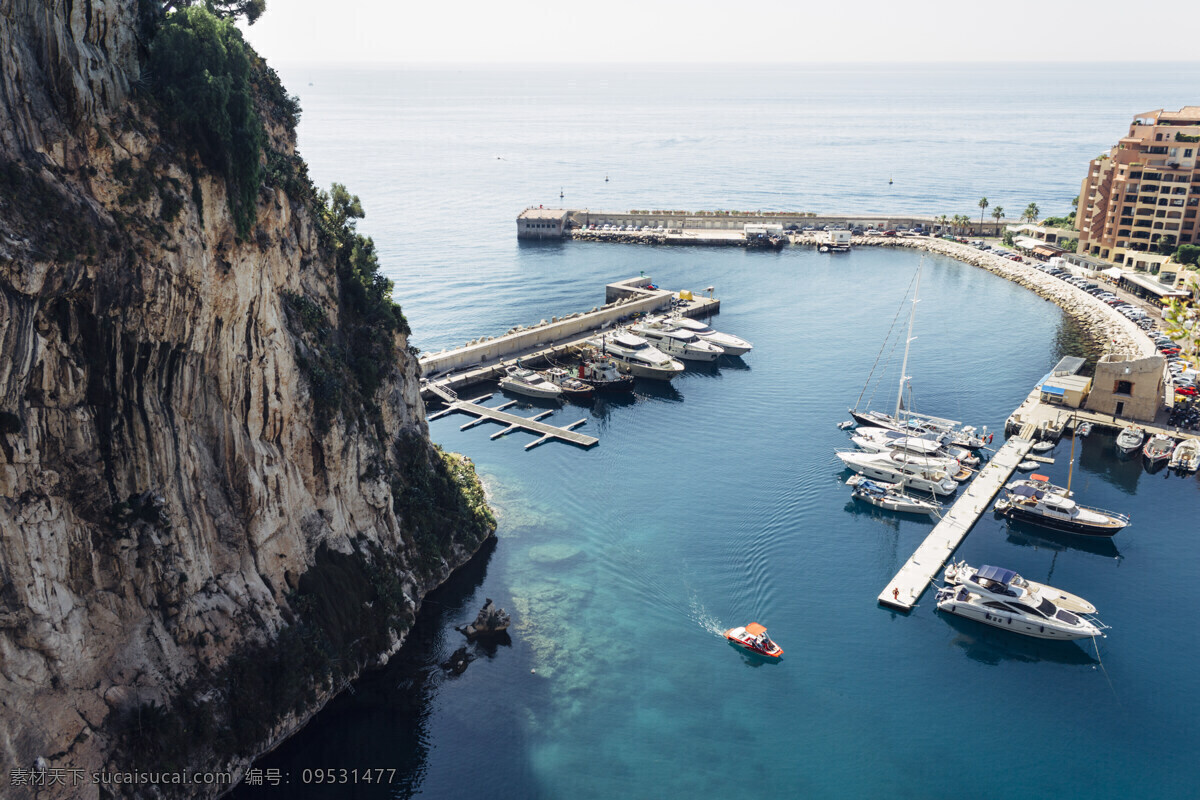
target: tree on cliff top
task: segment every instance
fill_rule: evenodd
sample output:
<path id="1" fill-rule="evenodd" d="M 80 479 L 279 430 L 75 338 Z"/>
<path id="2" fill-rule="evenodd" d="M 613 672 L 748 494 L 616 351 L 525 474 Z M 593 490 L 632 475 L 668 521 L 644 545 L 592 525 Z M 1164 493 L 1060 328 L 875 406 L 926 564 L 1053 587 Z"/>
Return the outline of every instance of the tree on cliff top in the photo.
<path id="1" fill-rule="evenodd" d="M 231 17 L 244 16 L 249 24 L 253 24 L 266 11 L 266 0 L 167 0 L 161 3 L 161 9 L 164 13 L 183 9 L 194 6 L 202 6 L 215 15 L 221 17 Z"/>

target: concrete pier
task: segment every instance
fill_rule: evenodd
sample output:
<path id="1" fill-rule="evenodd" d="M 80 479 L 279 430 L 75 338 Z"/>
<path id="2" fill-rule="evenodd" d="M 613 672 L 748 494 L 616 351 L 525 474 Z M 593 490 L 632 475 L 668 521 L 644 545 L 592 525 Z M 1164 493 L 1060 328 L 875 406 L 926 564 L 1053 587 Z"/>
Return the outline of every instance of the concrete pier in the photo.
<path id="1" fill-rule="evenodd" d="M 1033 445 L 1031 440 L 1015 437 L 1008 440 L 981 470 L 950 507 L 946 514 L 878 596 L 878 602 L 885 606 L 904 611 L 911 610 L 932 580 L 936 578 L 947 561 L 985 510 L 989 507 L 992 499 L 1008 480 Z"/>
<path id="2" fill-rule="evenodd" d="M 446 408 L 431 416 L 431 420 L 456 412 L 474 415 L 476 419 L 461 426 L 465 430 L 487 421 L 503 423 L 507 428 L 489 437 L 493 439 L 518 430 L 523 430 L 539 434 L 540 438 L 526 445 L 524 449 L 528 450 L 550 440 L 559 440 L 585 448 L 589 448 L 599 443 L 597 438 L 576 432 L 572 429 L 584 424 L 586 420 L 578 420 L 565 427 L 557 427 L 539 421 L 553 412 L 546 411 L 529 418 L 509 413 L 503 410 L 513 403 L 507 403 L 499 407 L 489 407 L 479 404 L 491 396 L 490 394 L 470 400 L 460 400 L 453 391 L 435 384 L 428 388 L 447 404 Z"/>

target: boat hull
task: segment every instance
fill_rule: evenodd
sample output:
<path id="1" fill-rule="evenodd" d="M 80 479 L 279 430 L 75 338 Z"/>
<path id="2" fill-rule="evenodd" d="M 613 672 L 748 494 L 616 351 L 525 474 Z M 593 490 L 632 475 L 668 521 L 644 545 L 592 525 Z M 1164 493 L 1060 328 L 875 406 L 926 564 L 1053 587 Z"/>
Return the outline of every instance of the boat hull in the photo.
<path id="1" fill-rule="evenodd" d="M 511 393 L 539 399 L 560 399 L 563 394 L 562 390 L 557 387 L 552 391 L 535 387 L 516 381 L 506 378 L 504 378 L 499 381 L 500 388 Z"/>
<path id="2" fill-rule="evenodd" d="M 1005 504 L 1003 508 L 998 506 L 997 511 L 1008 519 L 1022 522 L 1057 531 L 1102 538 L 1111 538 L 1124 527 L 1096 526 L 1071 520 L 1060 519 L 1035 513 L 1014 504 Z"/>
<path id="3" fill-rule="evenodd" d="M 673 366 L 663 367 L 654 367 L 634 362 L 625 361 L 617 356 L 611 356 L 621 372 L 640 378 L 670 381 L 684 370 L 682 365 L 677 362 L 678 368 Z"/>
<path id="4" fill-rule="evenodd" d="M 1013 614 L 999 614 L 966 602 L 950 599 L 937 602 L 938 610 L 1018 634 L 1041 639 L 1067 641 L 1089 638 L 1099 635 L 1099 631 L 1061 627 L 1053 624 L 1044 624 L 1025 619 Z"/>
<path id="5" fill-rule="evenodd" d="M 733 628 L 724 633 L 726 640 L 738 649 L 748 653 L 768 659 L 777 660 L 781 658 L 784 652 L 783 649 L 777 646 L 774 651 L 769 652 L 758 647 L 749 642 L 743 640 L 732 635 Z"/>

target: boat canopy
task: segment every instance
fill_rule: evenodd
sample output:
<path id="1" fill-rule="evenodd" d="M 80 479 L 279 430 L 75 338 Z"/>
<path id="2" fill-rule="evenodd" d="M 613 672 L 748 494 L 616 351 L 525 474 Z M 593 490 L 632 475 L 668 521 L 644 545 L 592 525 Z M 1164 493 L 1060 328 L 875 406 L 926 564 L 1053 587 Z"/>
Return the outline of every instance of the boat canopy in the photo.
<path id="1" fill-rule="evenodd" d="M 745 626 L 745 630 L 748 635 L 755 637 L 766 633 L 766 628 L 757 622 L 753 622 Z"/>
<path id="2" fill-rule="evenodd" d="M 1045 475 L 1035 473 L 1030 476 L 1030 479 L 1034 481 L 1049 482 L 1050 478 Z"/>
<path id="3" fill-rule="evenodd" d="M 621 333 L 613 337 L 614 343 L 622 346 L 636 349 L 645 346 L 646 343 L 644 339 L 630 334 Z"/>
<path id="4" fill-rule="evenodd" d="M 980 578 L 998 582 L 1006 585 L 1010 584 L 1017 575 L 1015 571 L 994 566 L 988 565 L 984 565 L 978 569 L 976 575 Z"/>
<path id="5" fill-rule="evenodd" d="M 1023 497 L 1035 499 L 1039 499 L 1043 497 L 1045 493 L 1041 490 L 1027 485 L 1019 485 L 1009 490 L 1014 494 Z"/>
<path id="6" fill-rule="evenodd" d="M 1069 512 L 1077 506 L 1073 500 L 1057 495 L 1048 495 L 1042 500 L 1046 506 L 1062 512 Z"/>

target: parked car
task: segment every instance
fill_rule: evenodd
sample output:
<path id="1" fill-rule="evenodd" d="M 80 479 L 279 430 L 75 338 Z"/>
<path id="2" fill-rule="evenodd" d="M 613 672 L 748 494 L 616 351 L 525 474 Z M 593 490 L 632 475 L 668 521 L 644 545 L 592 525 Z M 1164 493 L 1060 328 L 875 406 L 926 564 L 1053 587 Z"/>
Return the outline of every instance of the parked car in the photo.
<path id="1" fill-rule="evenodd" d="M 882 235 L 886 237 L 893 237 L 897 236 L 897 231 L 890 229 L 882 232 L 881 236 Z"/>

